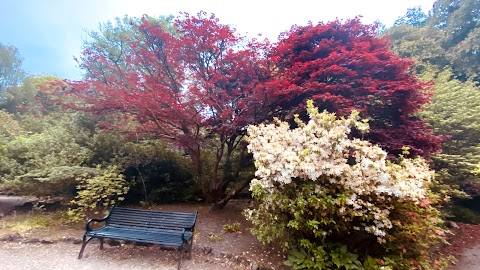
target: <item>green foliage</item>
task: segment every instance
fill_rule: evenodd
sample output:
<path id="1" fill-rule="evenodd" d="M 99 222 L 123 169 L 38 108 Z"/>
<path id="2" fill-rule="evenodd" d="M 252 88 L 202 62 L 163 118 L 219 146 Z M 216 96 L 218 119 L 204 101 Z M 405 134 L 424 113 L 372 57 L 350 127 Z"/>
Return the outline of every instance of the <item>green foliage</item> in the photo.
<path id="1" fill-rule="evenodd" d="M 18 121 L 13 118 L 13 115 L 3 110 L 0 110 L 0 136 L 8 136 L 19 135 L 22 131 L 22 129 L 19 124 Z"/>
<path id="2" fill-rule="evenodd" d="M 450 70 L 445 70 L 435 75 L 433 72 L 423 74 L 423 79 L 428 80 L 433 80 L 435 86 L 433 89 L 433 95 L 430 105 L 429 103 L 419 115 L 428 122 L 436 134 L 449 136 L 443 146 L 443 152 L 434 156 L 433 157 L 437 170 L 444 169 L 446 174 L 442 176 L 450 183 L 461 184 L 467 182 L 477 181 L 477 177 L 474 172 L 480 160 L 480 145 L 478 141 L 478 135 L 480 131 L 480 88 L 471 82 L 463 82 L 456 79 Z"/>
<path id="3" fill-rule="evenodd" d="M 470 31 L 463 41 L 452 47 L 447 55 L 448 58 L 451 62 L 453 67 L 457 74 L 463 75 L 465 77 L 470 78 L 477 82 L 477 86 L 480 81 L 480 26 Z"/>
<path id="4" fill-rule="evenodd" d="M 132 179 L 135 184 L 131 189 L 126 199 L 130 202 L 135 202 L 140 200 L 155 203 L 166 203 L 184 201 L 191 201 L 198 198 L 200 194 L 198 183 L 195 182 L 193 170 L 191 166 L 190 160 L 179 152 L 172 149 L 166 144 L 158 140 L 145 140 L 137 142 L 127 142 L 119 148 L 116 156 L 111 162 L 125 168 L 125 175 L 128 179 Z"/>
<path id="5" fill-rule="evenodd" d="M 453 198 L 451 204 L 446 205 L 445 210 L 447 216 L 450 220 L 473 224 L 480 224 L 480 195 L 476 195 L 466 198 Z"/>
<path id="6" fill-rule="evenodd" d="M 16 136 L 22 133 L 22 129 L 17 121 L 13 117 L 10 113 L 0 110 L 0 183 L 4 183 L 6 176 L 16 171 L 19 166 L 18 162 L 17 162 L 9 156 L 8 144 L 12 137 Z"/>
<path id="7" fill-rule="evenodd" d="M 450 67 L 455 75 L 461 80 L 465 81 L 469 79 L 473 80 L 478 84 L 480 81 L 480 54 L 479 52 L 480 24 L 478 23 L 480 11 L 480 0 L 437 0 L 434 4 L 432 9 L 426 19 L 426 25 L 424 25 L 425 20 L 416 20 L 423 17 L 418 8 L 409 9 L 406 15 L 399 18 L 394 26 L 387 31 L 393 43 L 393 50 L 403 57 L 409 57 L 417 61 L 417 65 L 416 69 L 417 73 L 426 71 L 424 67 L 433 65 L 437 70 L 443 70 Z M 420 24 L 410 22 L 422 21 Z"/>
<path id="8" fill-rule="evenodd" d="M 480 1 L 476 0 L 437 0 L 432 10 L 429 20 L 430 26 L 435 28 L 444 30 L 447 36 L 446 41 L 444 46 L 449 48 L 454 46 L 466 38 L 468 34 L 474 29 L 479 27 L 478 22 L 480 18 Z"/>
<path id="9" fill-rule="evenodd" d="M 395 26 L 387 30 L 384 34 L 388 35 L 392 43 L 392 51 L 404 58 L 410 58 L 415 61 L 414 71 L 417 73 L 423 72 L 432 66 L 443 67 L 447 65 L 448 61 L 445 49 L 441 46 L 444 35 L 442 31 L 437 29 L 431 29 L 424 27 L 420 28 L 404 24 L 402 25 Z"/>
<path id="10" fill-rule="evenodd" d="M 141 140 L 129 141 L 118 133 L 101 132 L 93 135 L 92 142 L 94 151 L 92 159 L 92 164 L 104 164 L 102 165 L 115 164 L 122 168 L 127 179 L 131 179 L 133 184 L 128 194 L 125 199 L 130 203 L 136 203 L 140 201 L 144 203 L 166 203 L 184 201 L 190 201 L 196 199 L 200 196 L 200 192 L 199 187 L 194 178 L 189 158 L 180 152 L 173 149 L 165 143 L 159 140 Z"/>
<path id="11" fill-rule="evenodd" d="M 5 45 L 0 42 L 0 104 L 5 101 L 5 92 L 8 88 L 18 86 L 25 77 L 25 72 L 21 67 L 22 63 L 22 59 L 18 51 L 18 49 L 13 46 Z"/>
<path id="12" fill-rule="evenodd" d="M 455 204 L 454 204 L 446 206 L 445 212 L 450 215 L 449 219 L 451 220 L 460 222 L 465 223 L 476 224 L 480 224 L 480 212 L 476 211 L 473 210 L 467 207 Z"/>
<path id="13" fill-rule="evenodd" d="M 438 182 L 433 188 L 447 200 L 451 197 L 456 198 L 464 198 L 466 194 L 458 190 L 478 181 L 478 177 L 474 172 L 475 168 L 479 162 L 480 146 L 477 135 L 480 127 L 480 100 L 478 84 L 480 80 L 480 64 L 479 44 L 480 33 L 478 19 L 480 12 L 480 0 L 437 0 L 427 19 L 427 26 L 416 28 L 405 25 L 394 26 L 388 30 L 395 52 L 404 57 L 409 57 L 416 61 L 415 70 L 425 81 L 432 81 L 435 85 L 431 102 L 419 115 L 427 121 L 436 134 L 446 136 L 442 152 L 432 157 L 437 173 L 436 178 Z M 471 218 L 471 223 L 475 220 L 474 216 L 469 214 L 462 214 L 467 211 L 452 211 L 446 210 L 445 215 L 453 214 Z M 455 208 L 455 205 L 448 205 L 448 208 Z"/>
<path id="14" fill-rule="evenodd" d="M 65 196 L 69 197 L 74 195 L 76 191 L 77 180 L 79 177 L 92 176 L 97 174 L 95 168 L 76 166 L 55 166 L 53 167 L 48 167 L 37 170 L 32 170 L 27 173 L 17 176 L 12 180 L 6 181 L 4 186 L 18 194 L 40 196 Z"/>
<path id="15" fill-rule="evenodd" d="M 317 269 L 321 270 L 334 269 L 343 269 L 347 270 L 352 269 L 364 269 L 361 262 L 358 259 L 358 255 L 354 253 L 350 253 L 345 245 L 331 244 L 319 245 L 312 243 L 308 240 L 302 239 L 299 244 L 303 247 L 299 250 L 294 250 L 289 253 L 288 259 L 285 263 L 285 265 L 290 266 L 294 269 Z"/>
<path id="16" fill-rule="evenodd" d="M 128 198 L 131 203 L 148 200 L 153 203 L 161 203 L 193 200 L 197 198 L 200 192 L 193 175 L 189 159 L 158 140 L 146 140 L 130 142 L 119 133 L 96 132 L 94 119 L 84 114 L 58 111 L 43 115 L 34 115 L 28 114 L 21 116 L 19 121 L 14 120 L 12 116 L 6 112 L 0 111 L 0 120 L 6 124 L 0 139 L 0 162 L 1 182 L 5 182 L 4 186 L 19 194 L 25 194 L 41 196 L 60 195 L 69 197 L 74 196 L 76 192 L 77 178 L 83 175 L 91 177 L 97 176 L 96 165 L 106 166 L 115 165 L 124 172 L 128 179 L 132 179 L 135 184 Z"/>
<path id="17" fill-rule="evenodd" d="M 127 55 L 129 55 L 128 51 L 133 49 L 130 45 L 134 43 L 141 48 L 145 48 L 145 42 L 142 40 L 145 34 L 140 31 L 138 27 L 141 23 L 141 19 L 133 17 L 126 16 L 122 18 L 115 18 L 114 22 L 109 21 L 105 23 L 100 24 L 98 31 L 88 31 L 89 38 L 83 43 L 83 49 L 97 52 L 110 61 L 114 63 L 114 67 L 110 67 L 102 64 L 98 61 L 94 61 L 87 67 L 84 63 L 88 60 L 88 56 L 82 59 L 80 66 L 84 68 L 87 72 L 86 77 L 92 76 L 95 73 L 101 73 L 104 80 L 109 80 L 122 74 L 115 69 L 133 68 L 128 64 Z M 173 20 L 173 16 L 161 16 L 157 18 L 147 16 L 146 19 L 153 25 L 158 25 L 168 31 L 173 32 L 173 28 L 171 24 Z M 145 72 L 142 67 L 138 67 L 139 72 Z"/>
<path id="18" fill-rule="evenodd" d="M 67 178 L 79 170 L 78 166 L 84 165 L 90 160 L 92 153 L 89 141 L 90 132 L 81 127 L 79 114 L 52 114 L 44 117 L 26 116 L 22 117 L 19 123 L 23 132 L 15 136 L 0 138 L 0 149 L 4 161 L 0 165 L 0 169 L 3 173 L 2 177 L 8 186 L 24 194 L 41 195 L 53 190 L 56 195 L 63 189 L 69 194 L 72 181 L 74 180 Z M 58 181 L 66 171 L 64 181 Z M 42 183 L 39 187 L 34 184 Z M 57 184 L 56 188 L 50 189 Z"/>
<path id="19" fill-rule="evenodd" d="M 49 128 L 42 133 L 23 135 L 17 137 L 8 144 L 9 151 L 22 165 L 26 171 L 57 166 L 80 165 L 89 160 L 92 151 L 79 141 L 89 136 L 83 132 L 77 128 L 78 133 L 64 126 L 57 126 Z"/>
<path id="20" fill-rule="evenodd" d="M 68 212 L 69 217 L 73 221 L 83 220 L 87 217 L 92 217 L 93 215 L 97 215 L 114 205 L 124 200 L 124 196 L 128 191 L 130 187 L 128 182 L 127 182 L 117 166 L 110 166 L 105 168 L 97 167 L 98 175 L 91 177 L 84 176 L 77 179 L 79 183 L 77 187 L 78 190 L 75 199 L 70 202 L 71 206 Z"/>
<path id="21" fill-rule="evenodd" d="M 109 132 L 96 132 L 92 135 L 91 144 L 94 151 L 92 154 L 91 164 L 107 164 L 114 163 L 119 164 L 122 168 L 128 167 L 128 162 L 123 160 L 121 157 L 125 155 L 122 149 L 126 145 L 127 141 L 122 134 Z"/>

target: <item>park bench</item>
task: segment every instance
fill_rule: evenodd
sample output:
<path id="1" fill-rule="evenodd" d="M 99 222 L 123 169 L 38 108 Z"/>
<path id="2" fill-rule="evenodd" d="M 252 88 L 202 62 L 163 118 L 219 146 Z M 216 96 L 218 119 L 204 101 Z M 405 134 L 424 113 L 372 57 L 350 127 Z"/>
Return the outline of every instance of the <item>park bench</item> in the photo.
<path id="1" fill-rule="evenodd" d="M 81 259 L 85 248 L 89 241 L 95 238 L 100 239 L 100 249 L 103 249 L 104 239 L 109 239 L 130 241 L 140 243 L 154 244 L 166 247 L 173 247 L 179 250 L 178 270 L 180 269 L 183 251 L 190 253 L 188 254 L 190 259 L 193 242 L 194 229 L 198 212 L 176 212 L 158 211 L 129 208 L 125 208 L 113 206 L 108 215 L 101 219 L 90 219 L 86 224 L 86 231 L 83 237 L 83 243 L 78 258 Z M 103 226 L 97 229 L 91 229 L 91 223 L 103 223 Z"/>

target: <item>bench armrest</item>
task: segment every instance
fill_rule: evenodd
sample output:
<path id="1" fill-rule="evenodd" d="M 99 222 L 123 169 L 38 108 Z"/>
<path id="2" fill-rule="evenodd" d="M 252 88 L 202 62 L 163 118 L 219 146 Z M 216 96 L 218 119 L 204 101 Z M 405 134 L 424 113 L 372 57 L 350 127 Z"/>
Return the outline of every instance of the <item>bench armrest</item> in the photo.
<path id="1" fill-rule="evenodd" d="M 194 221 L 193 219 L 193 224 L 190 226 L 184 229 L 187 229 L 189 231 L 194 232 L 197 218 L 198 214 L 198 210 L 196 213 L 195 211 Z"/>
<path id="2" fill-rule="evenodd" d="M 181 236 L 182 242 L 187 242 L 187 240 L 185 238 L 185 233 L 186 231 L 183 227 L 183 231 Z"/>
<path id="3" fill-rule="evenodd" d="M 92 231 L 94 230 L 90 228 L 90 224 L 94 222 L 104 222 L 106 221 L 108 217 L 106 217 L 101 219 L 93 218 L 88 220 L 86 224 L 85 228 L 88 233 L 88 231 Z"/>

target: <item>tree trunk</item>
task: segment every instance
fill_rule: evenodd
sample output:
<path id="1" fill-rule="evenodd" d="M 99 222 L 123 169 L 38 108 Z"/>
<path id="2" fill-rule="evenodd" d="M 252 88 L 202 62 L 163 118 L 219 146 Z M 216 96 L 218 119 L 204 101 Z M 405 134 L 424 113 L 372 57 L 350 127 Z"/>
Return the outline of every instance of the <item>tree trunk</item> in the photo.
<path id="1" fill-rule="evenodd" d="M 230 200 L 241 191 L 248 186 L 252 178 L 246 178 L 246 179 L 238 183 L 236 187 L 229 193 L 224 196 L 220 199 L 214 202 L 212 209 L 216 210 L 223 209 Z"/>
<path id="2" fill-rule="evenodd" d="M 212 209 L 223 209 L 225 206 L 232 198 L 246 187 L 247 187 L 253 177 L 253 175 L 239 182 L 230 193 L 226 193 L 228 187 L 231 182 L 238 178 L 240 171 L 246 148 L 242 149 L 238 162 L 237 167 L 235 171 L 232 170 L 231 157 L 234 150 L 234 139 L 231 143 L 227 143 L 228 149 L 225 157 L 224 152 L 224 144 L 217 151 L 215 165 L 213 169 L 215 170 L 211 175 L 211 177 L 207 177 L 203 169 L 203 164 L 200 149 L 190 149 L 189 154 L 194 165 L 204 198 L 207 203 L 212 204 Z M 220 168 L 220 163 L 222 159 L 225 159 L 223 171 L 223 177 L 219 177 L 218 171 Z"/>

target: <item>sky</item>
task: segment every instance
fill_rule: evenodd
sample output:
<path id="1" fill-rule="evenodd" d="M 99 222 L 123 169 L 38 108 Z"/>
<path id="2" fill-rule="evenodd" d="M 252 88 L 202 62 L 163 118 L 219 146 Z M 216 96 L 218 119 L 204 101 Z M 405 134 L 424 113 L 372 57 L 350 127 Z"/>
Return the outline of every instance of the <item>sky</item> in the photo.
<path id="1" fill-rule="evenodd" d="M 151 16 L 170 15 L 177 15 L 181 12 L 195 14 L 202 10 L 208 13 L 214 13 L 221 23 L 233 26 L 239 34 L 254 37 L 259 34 L 273 42 L 277 40 L 279 34 L 290 29 L 292 25 L 305 25 L 310 21 L 316 23 L 321 21 L 325 22 L 337 19 L 346 19 L 361 15 L 363 23 L 372 23 L 377 20 L 390 27 L 399 16 L 405 15 L 407 8 L 419 6 L 426 12 L 433 6 L 434 0 L 289 0 L 222 0 L 57 0 L 0 0 L 0 43 L 15 46 L 23 59 L 23 69 L 31 75 L 55 75 L 61 78 L 80 81 L 82 73 L 74 59 L 80 55 L 83 41 L 89 39 L 85 31 L 98 30 L 99 24 L 127 15 L 131 17 L 141 17 L 144 13 Z"/>

